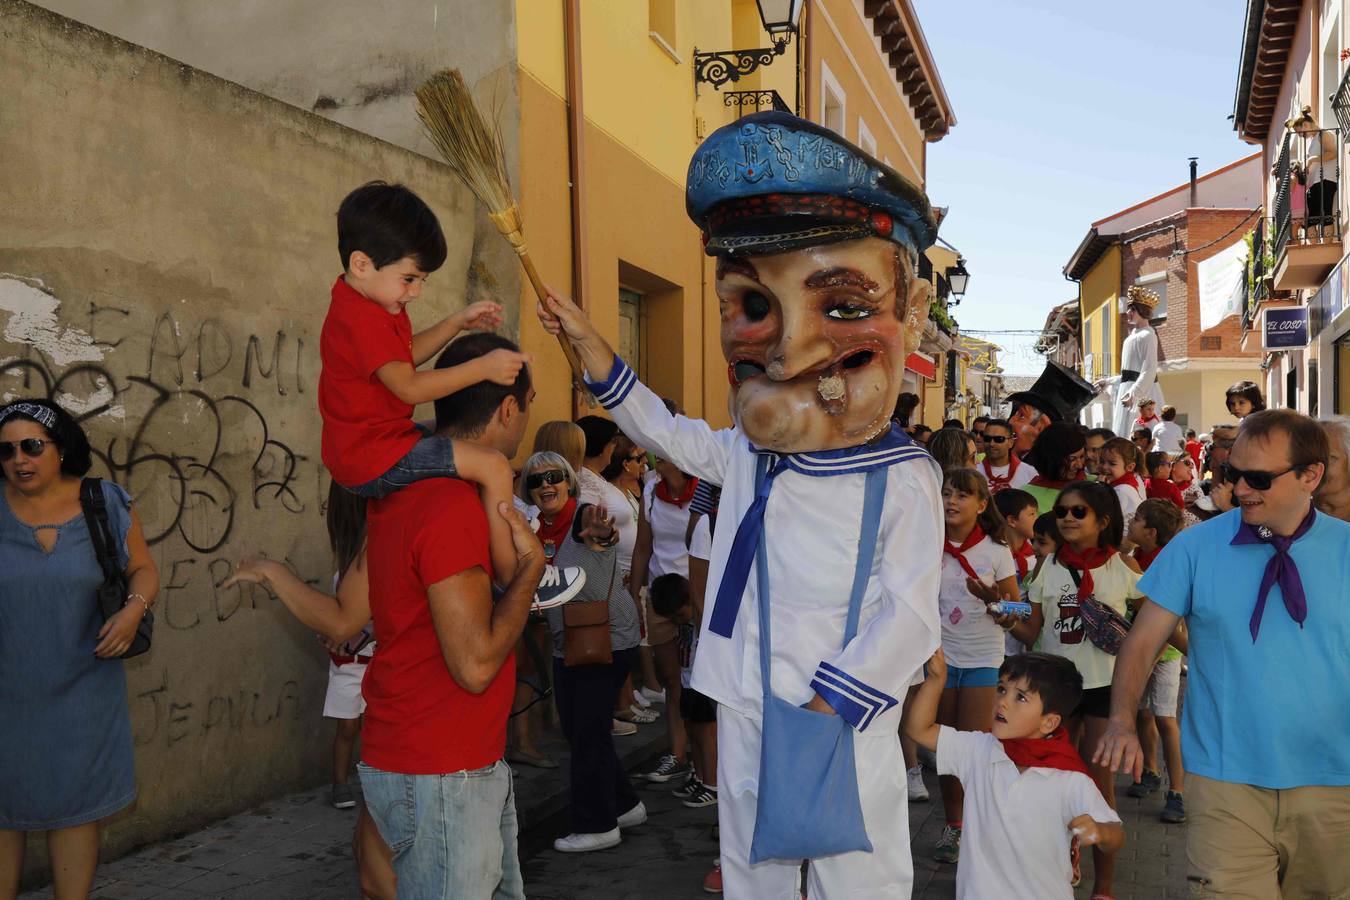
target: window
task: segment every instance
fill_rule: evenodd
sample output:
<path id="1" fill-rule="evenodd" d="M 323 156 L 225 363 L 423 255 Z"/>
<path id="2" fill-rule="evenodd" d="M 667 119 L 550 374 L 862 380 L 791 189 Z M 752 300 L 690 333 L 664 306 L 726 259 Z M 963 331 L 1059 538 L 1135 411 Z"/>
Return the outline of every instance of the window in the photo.
<path id="1" fill-rule="evenodd" d="M 1318 116 L 1319 127 L 1328 128 L 1336 126 L 1336 119 L 1332 104 L 1332 99 L 1339 85 L 1342 68 L 1339 56 L 1339 16 L 1323 30 L 1324 40 L 1320 73 L 1323 89 L 1319 92 L 1321 97 L 1320 106 L 1315 112 Z"/>
<path id="2" fill-rule="evenodd" d="M 820 105 L 821 115 L 820 122 L 826 127 L 845 137 L 845 104 L 846 96 L 841 86 L 830 70 L 827 64 L 822 59 L 821 66 L 821 101 Z"/>
<path id="3" fill-rule="evenodd" d="M 1113 309 L 1113 304 L 1106 304 L 1102 307 L 1103 313 L 1101 332 L 1101 344 L 1100 351 L 1101 367 L 1104 372 L 1111 359 L 1116 358 L 1114 339 L 1114 327 L 1116 320 Z M 1120 360 L 1116 359 L 1117 367 Z"/>
<path id="4" fill-rule="evenodd" d="M 620 287 L 618 308 L 619 318 L 618 352 L 620 357 L 628 363 L 631 369 L 641 377 L 645 377 L 645 371 L 642 366 L 641 342 L 641 293 Z"/>
<path id="5" fill-rule="evenodd" d="M 649 36 L 669 54 L 676 59 L 677 37 L 677 0 L 648 0 L 648 18 Z"/>
<path id="6" fill-rule="evenodd" d="M 1166 320 L 1167 315 L 1167 288 L 1168 280 L 1166 271 L 1139 277 L 1134 283 L 1153 292 L 1158 296 L 1159 300 L 1150 321 Z"/>
<path id="7" fill-rule="evenodd" d="M 1090 318 L 1084 325 L 1083 339 L 1085 352 L 1085 358 L 1084 367 L 1086 376 L 1089 380 L 1095 378 L 1095 355 L 1093 351 L 1093 323 Z"/>
<path id="8" fill-rule="evenodd" d="M 863 119 L 859 117 L 857 126 L 858 130 L 858 137 L 857 142 L 859 147 L 873 157 L 877 156 L 877 146 L 876 141 Z"/>

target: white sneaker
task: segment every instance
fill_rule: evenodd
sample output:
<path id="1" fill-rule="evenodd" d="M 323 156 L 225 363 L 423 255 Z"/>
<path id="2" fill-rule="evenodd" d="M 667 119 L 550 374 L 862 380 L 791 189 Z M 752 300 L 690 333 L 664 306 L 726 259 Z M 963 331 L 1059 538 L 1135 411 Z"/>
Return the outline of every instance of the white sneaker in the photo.
<path id="1" fill-rule="evenodd" d="M 581 590 L 586 582 L 585 572 L 577 567 L 560 568 L 552 565 L 546 565 L 540 580 L 531 609 L 536 612 L 548 610 L 562 605 L 573 599 Z"/>
<path id="2" fill-rule="evenodd" d="M 643 690 L 635 689 L 633 691 L 634 702 L 639 708 L 646 709 L 652 705 L 650 699 L 649 701 L 642 691 Z"/>
<path id="3" fill-rule="evenodd" d="M 641 694 L 651 703 L 665 703 L 666 699 L 666 695 L 664 690 L 657 691 L 653 691 L 645 687 L 641 689 Z"/>
<path id="4" fill-rule="evenodd" d="M 586 852 L 611 848 L 620 844 L 622 839 L 620 829 L 616 827 L 609 831 L 601 833 L 573 833 L 555 840 L 553 846 L 556 851 L 569 853 Z"/>
<path id="5" fill-rule="evenodd" d="M 648 708 L 642 708 L 634 704 L 629 707 L 629 713 L 632 718 L 632 721 L 638 724 L 649 724 L 658 720 L 660 715 L 656 710 Z"/>
<path id="6" fill-rule="evenodd" d="M 929 793 L 922 778 L 922 768 L 919 764 L 906 771 L 908 800 L 912 802 L 923 802 L 930 800 Z"/>
<path id="7" fill-rule="evenodd" d="M 647 811 L 643 803 L 640 800 L 633 808 L 618 816 L 617 821 L 618 828 L 631 828 L 646 823 L 648 816 Z"/>
<path id="8" fill-rule="evenodd" d="M 612 719 L 612 725 L 611 734 L 614 736 L 628 736 L 636 734 L 638 729 L 635 724 L 618 719 Z"/>

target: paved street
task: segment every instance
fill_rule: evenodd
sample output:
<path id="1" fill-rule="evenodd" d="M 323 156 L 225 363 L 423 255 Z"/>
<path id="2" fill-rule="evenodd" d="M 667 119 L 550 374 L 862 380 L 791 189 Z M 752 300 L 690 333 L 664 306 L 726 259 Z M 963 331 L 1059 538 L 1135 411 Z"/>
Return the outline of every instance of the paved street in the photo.
<path id="1" fill-rule="evenodd" d="M 329 808 L 326 789 L 292 795 L 181 838 L 143 850 L 101 867 L 93 897 L 99 900 L 165 900 L 207 898 L 286 900 L 324 900 L 357 896 L 349 848 L 354 812 Z M 565 826 L 558 788 L 565 790 L 564 768 L 550 772 L 521 768 L 518 786 L 522 818 L 533 824 L 521 840 L 527 893 L 531 900 L 643 900 L 705 897 L 699 886 L 717 853 L 712 831 L 716 809 L 688 810 L 670 797 L 668 790 L 645 786 L 640 792 L 650 811 L 649 824 L 629 831 L 621 847 L 593 854 L 567 855 L 552 852 L 549 843 Z M 1130 836 L 1118 866 L 1117 900 L 1162 900 L 1185 897 L 1184 826 L 1164 826 L 1156 819 L 1163 800 L 1158 794 L 1142 801 L 1121 797 L 1120 808 Z M 954 896 L 954 868 L 932 863 L 930 851 L 942 827 L 935 775 L 926 773 L 934 801 L 910 806 L 916 861 L 916 900 L 945 900 Z M 623 742 L 626 757 L 633 764 L 646 760 L 660 743 L 659 730 L 654 726 Z M 1090 854 L 1085 854 L 1084 881 L 1076 896 L 1087 900 L 1091 884 Z M 48 900 L 52 893 L 48 889 L 21 894 L 21 900 Z M 554 746 L 554 755 L 563 760 L 563 750 Z"/>

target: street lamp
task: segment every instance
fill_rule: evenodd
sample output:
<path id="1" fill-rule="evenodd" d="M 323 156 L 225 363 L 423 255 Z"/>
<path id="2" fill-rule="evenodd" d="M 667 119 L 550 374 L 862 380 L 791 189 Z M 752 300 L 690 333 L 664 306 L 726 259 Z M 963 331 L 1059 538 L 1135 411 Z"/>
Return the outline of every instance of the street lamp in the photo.
<path id="1" fill-rule="evenodd" d="M 804 4 L 804 0 L 756 0 L 761 20 L 766 31 L 777 40 L 779 35 L 783 35 L 783 40 L 787 40 L 785 35 L 798 32 L 798 24 Z"/>
<path id="2" fill-rule="evenodd" d="M 947 269 L 946 277 L 951 289 L 951 293 L 960 300 L 966 292 L 970 275 L 965 266 L 965 258 L 957 256 L 956 265 Z"/>
<path id="3" fill-rule="evenodd" d="M 773 47 L 709 52 L 694 51 L 694 73 L 696 85 L 701 82 L 711 84 L 716 90 L 728 82 L 734 82 L 768 64 L 785 52 L 790 36 L 797 32 L 804 0 L 756 0 L 762 25 L 773 39 Z"/>

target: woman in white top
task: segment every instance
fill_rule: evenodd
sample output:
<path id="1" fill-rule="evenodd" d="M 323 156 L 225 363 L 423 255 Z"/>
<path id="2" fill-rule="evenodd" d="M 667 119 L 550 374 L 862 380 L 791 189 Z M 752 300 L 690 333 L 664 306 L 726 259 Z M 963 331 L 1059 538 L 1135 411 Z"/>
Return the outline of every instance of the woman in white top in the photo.
<path id="1" fill-rule="evenodd" d="M 1080 751 L 1106 801 L 1115 809 L 1114 779 L 1109 769 L 1091 763 L 1091 752 L 1106 729 L 1110 711 L 1110 694 L 1115 658 L 1092 644 L 1083 628 L 1079 595 L 1090 596 L 1125 617 L 1131 604 L 1143 602 L 1136 585 L 1141 573 L 1133 558 L 1117 552 L 1123 538 L 1123 519 L 1115 491 L 1103 482 L 1078 482 L 1062 490 L 1054 509 L 1062 542 L 1056 554 L 1047 558 L 1027 591 L 1034 611 L 1026 623 L 1003 620 L 1017 638 L 1030 646 L 1039 638 L 1042 652 L 1064 656 L 1074 663 L 1083 677 L 1083 695 L 1074 719 L 1082 721 Z M 1093 848 L 1095 877 L 1092 894 L 1112 896 L 1115 855 Z"/>
<path id="2" fill-rule="evenodd" d="M 989 731 L 992 725 L 994 695 L 1005 647 L 1004 632 L 988 610 L 986 598 L 972 594 L 971 580 L 993 590 L 991 599 L 1016 600 L 1019 596 L 1015 563 L 1004 536 L 1005 525 L 984 478 L 974 468 L 947 469 L 942 489 L 945 529 L 939 598 L 942 650 L 948 662 L 948 674 L 938 710 L 938 722 L 965 731 Z M 934 853 L 939 862 L 957 862 L 964 793 L 958 779 L 947 775 L 939 778 L 947 825 Z"/>
<path id="3" fill-rule="evenodd" d="M 1132 330 L 1123 342 L 1120 381 L 1116 388 L 1112 430 L 1117 436 L 1127 436 L 1131 433 L 1139 400 L 1152 399 L 1159 408 L 1163 405 L 1162 391 L 1156 380 L 1158 364 L 1158 339 L 1149 321 L 1159 301 L 1157 294 L 1138 286 L 1130 286 L 1126 296 L 1125 321 Z"/>

